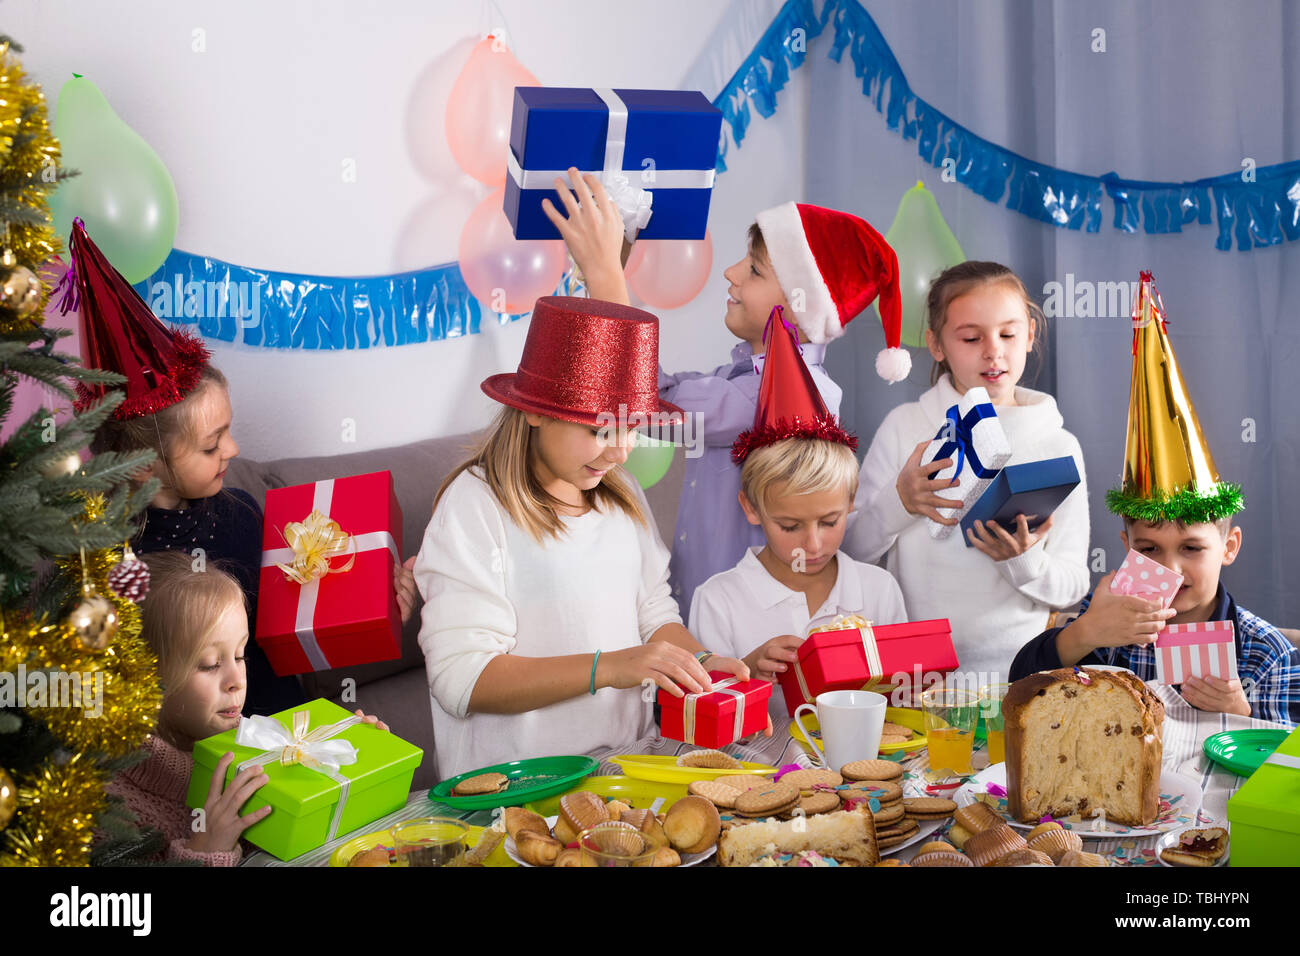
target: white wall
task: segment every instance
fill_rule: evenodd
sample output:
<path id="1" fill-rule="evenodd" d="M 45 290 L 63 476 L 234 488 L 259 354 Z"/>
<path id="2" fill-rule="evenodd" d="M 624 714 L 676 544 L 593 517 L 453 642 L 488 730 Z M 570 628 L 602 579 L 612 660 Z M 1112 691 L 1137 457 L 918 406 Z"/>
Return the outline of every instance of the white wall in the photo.
<path id="1" fill-rule="evenodd" d="M 53 114 L 60 84 L 74 71 L 92 77 L 121 117 L 154 147 L 173 175 L 181 203 L 176 247 L 251 266 L 326 275 L 366 275 L 412 267 L 399 255 L 399 240 L 416 210 L 437 191 L 410 159 L 406 131 L 408 101 L 422 71 L 456 42 L 494 26 L 488 4 L 394 0 L 365 8 L 346 2 L 204 2 L 28 0 L 4 3 L 5 29 L 23 44 L 25 68 L 44 88 Z M 330 353 L 266 350 L 212 343 L 216 362 L 231 380 L 237 435 L 247 456 L 259 459 L 353 451 L 464 431 L 485 423 L 493 405 L 477 388 L 481 378 L 516 366 L 528 323 L 498 328 L 486 321 L 484 334 L 398 348 Z M 608 0 L 500 0 L 498 5 L 520 61 L 546 85 L 678 88 L 689 74 L 700 88 L 735 67 L 718 68 L 718 57 L 736 59 L 752 44 L 740 34 L 765 24 L 780 3 L 762 0 L 658 0 L 649 17 L 644 4 L 613 5 Z M 731 149 L 711 209 L 715 277 L 692 305 L 664 315 L 661 352 L 666 369 L 707 368 L 723 361 L 733 341 L 722 325 L 723 268 L 744 253 L 744 232 L 757 210 L 797 195 L 803 181 L 802 110 L 784 108 L 767 124 L 756 117 L 742 150 Z M 431 264 L 453 259 L 461 222 L 448 222 L 445 230 L 425 230 Z M 355 420 L 355 444 L 343 445 L 341 421 Z M 342 159 L 356 161 L 356 182 L 342 182 Z M 192 50 L 195 29 L 204 30 L 205 52 Z M 804 71 L 797 71 L 790 89 L 799 98 Z M 313 381 L 347 383 L 313 389 Z"/>

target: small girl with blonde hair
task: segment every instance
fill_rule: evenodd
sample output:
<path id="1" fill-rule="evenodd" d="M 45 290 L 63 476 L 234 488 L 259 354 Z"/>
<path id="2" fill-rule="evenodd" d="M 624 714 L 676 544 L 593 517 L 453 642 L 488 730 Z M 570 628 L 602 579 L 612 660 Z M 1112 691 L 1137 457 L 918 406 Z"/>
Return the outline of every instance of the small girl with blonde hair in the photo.
<path id="1" fill-rule="evenodd" d="M 194 569 L 193 559 L 181 552 L 163 551 L 142 557 L 150 569 L 150 590 L 142 606 L 142 635 L 157 656 L 163 699 L 156 732 L 145 741 L 145 759 L 121 772 L 108 784 L 108 791 L 122 798 L 141 825 L 157 829 L 168 843 L 161 857 L 173 861 L 190 861 L 212 866 L 234 866 L 241 859 L 240 835 L 272 812 L 269 805 L 242 816 L 240 808 L 268 779 L 260 766 L 239 772 L 228 785 L 221 786 L 234 755 L 228 752 L 218 761 L 203 809 L 201 828 L 194 830 L 195 815 L 184 803 L 193 767 L 194 742 L 234 729 L 239 724 L 246 691 L 245 654 L 249 639 L 243 591 L 235 578 L 210 562 L 201 572 Z M 364 718 L 386 730 L 387 726 L 373 717 Z"/>

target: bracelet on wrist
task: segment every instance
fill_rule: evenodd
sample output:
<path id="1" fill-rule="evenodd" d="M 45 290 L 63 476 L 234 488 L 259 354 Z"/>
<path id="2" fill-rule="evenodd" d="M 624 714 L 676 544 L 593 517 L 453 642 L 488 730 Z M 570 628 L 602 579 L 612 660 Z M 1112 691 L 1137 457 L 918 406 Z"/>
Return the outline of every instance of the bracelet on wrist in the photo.
<path id="1" fill-rule="evenodd" d="M 596 693 L 596 686 L 595 686 L 597 662 L 602 651 L 598 649 L 594 654 L 590 680 L 589 693 L 594 696 Z"/>

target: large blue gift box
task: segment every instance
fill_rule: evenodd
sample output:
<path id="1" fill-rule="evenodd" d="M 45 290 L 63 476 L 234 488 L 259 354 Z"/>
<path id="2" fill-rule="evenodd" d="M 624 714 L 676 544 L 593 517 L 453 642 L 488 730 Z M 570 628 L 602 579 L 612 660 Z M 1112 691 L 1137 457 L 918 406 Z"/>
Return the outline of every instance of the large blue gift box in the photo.
<path id="1" fill-rule="evenodd" d="M 1011 532 L 1015 533 L 1017 516 L 1023 514 L 1030 518 L 1028 525 L 1032 531 L 1046 520 L 1080 482 L 1077 466 L 1071 455 L 1058 458 L 1005 466 L 961 520 L 962 535 L 968 548 L 972 546 L 968 533 L 975 521 L 998 522 Z"/>
<path id="2" fill-rule="evenodd" d="M 705 234 L 723 115 L 698 91 L 520 87 L 515 89 L 504 208 L 517 239 L 557 239 L 562 238 L 540 208 L 544 197 L 561 209 L 553 183 L 557 175 L 567 183 L 569 166 L 600 177 L 606 170 L 621 171 L 631 187 L 649 190 L 653 196 L 650 219 L 638 237 L 645 239 L 702 239 Z"/>

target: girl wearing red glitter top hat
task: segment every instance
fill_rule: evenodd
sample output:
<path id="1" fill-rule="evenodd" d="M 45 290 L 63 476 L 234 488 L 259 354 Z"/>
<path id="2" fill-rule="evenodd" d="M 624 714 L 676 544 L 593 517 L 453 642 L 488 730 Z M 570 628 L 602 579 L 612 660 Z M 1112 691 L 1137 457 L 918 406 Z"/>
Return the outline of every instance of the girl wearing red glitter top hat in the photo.
<path id="1" fill-rule="evenodd" d="M 650 518 L 644 497 L 621 467 L 635 441 L 635 424 L 680 420 L 681 409 L 659 399 L 657 387 L 658 326 L 656 317 L 633 307 L 589 299 L 547 297 L 537 300 L 518 371 L 485 379 L 482 390 L 504 406 L 478 449 L 443 482 L 413 571 L 425 603 L 419 640 L 426 657 L 439 773 L 444 777 L 524 757 L 584 753 L 631 744 L 649 729 L 650 714 L 637 688 L 648 680 L 676 695 L 712 690 L 706 669 L 748 676 L 748 669 L 738 660 L 710 655 L 685 629 L 668 584 L 669 555 Z"/>
<path id="2" fill-rule="evenodd" d="M 95 452 L 131 452 L 151 448 L 158 458 L 138 478 L 140 484 L 154 477 L 160 482 L 132 544 L 143 554 L 165 550 L 202 551 L 207 561 L 221 562 L 239 582 L 246 595 L 250 634 L 256 619 L 256 600 L 261 560 L 262 512 L 257 502 L 244 490 L 223 487 L 227 464 L 240 453 L 232 432 L 232 411 L 226 378 L 209 363 L 209 353 L 201 341 L 187 332 L 166 327 L 91 241 L 81 220 L 76 219 L 71 236 L 71 267 L 63 309 L 79 307 L 87 367 L 107 369 L 125 375 L 125 399 L 95 437 Z M 306 700 L 296 678 L 276 676 L 257 643 L 249 641 L 246 658 L 248 689 L 244 713 L 273 714 Z M 396 584 L 404 621 L 413 613 L 415 590 L 410 570 L 399 568 Z M 108 388 L 79 386 L 78 410 L 97 404 Z"/>

